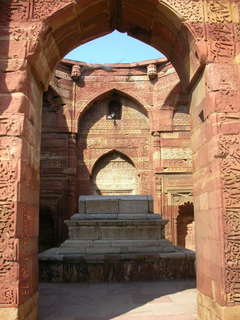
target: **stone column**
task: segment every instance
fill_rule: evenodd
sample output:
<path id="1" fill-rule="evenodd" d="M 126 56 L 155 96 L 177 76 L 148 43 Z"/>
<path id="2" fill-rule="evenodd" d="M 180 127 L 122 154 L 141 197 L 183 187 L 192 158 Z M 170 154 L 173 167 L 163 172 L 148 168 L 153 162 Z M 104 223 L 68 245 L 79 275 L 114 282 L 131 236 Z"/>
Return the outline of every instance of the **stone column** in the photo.
<path id="1" fill-rule="evenodd" d="M 197 249 L 197 286 L 199 291 L 198 300 L 198 312 L 199 320 L 213 319 L 218 320 L 233 320 L 239 318 L 240 308 L 240 198 L 240 117 L 239 65 L 227 63 L 212 63 L 207 65 L 203 79 L 198 85 L 193 96 L 193 106 L 192 113 L 194 130 L 192 140 L 194 163 L 194 201 L 195 209 Z M 206 92 L 205 99 L 199 101 L 199 92 Z"/>

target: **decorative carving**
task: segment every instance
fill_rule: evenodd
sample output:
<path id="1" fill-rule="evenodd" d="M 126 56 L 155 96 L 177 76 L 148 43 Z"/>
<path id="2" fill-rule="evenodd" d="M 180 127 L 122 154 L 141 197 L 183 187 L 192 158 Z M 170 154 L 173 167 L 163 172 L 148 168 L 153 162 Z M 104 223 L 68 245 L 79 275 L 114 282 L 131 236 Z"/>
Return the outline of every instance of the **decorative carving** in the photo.
<path id="1" fill-rule="evenodd" d="M 28 19 L 30 11 L 30 7 L 29 0 L 13 0 L 9 1 L 1 1 L 0 4 L 0 22 L 17 21 L 25 21 Z"/>
<path id="2" fill-rule="evenodd" d="M 80 65 L 73 65 L 72 68 L 71 77 L 75 83 L 76 82 L 79 81 L 81 76 L 81 69 Z"/>
<path id="3" fill-rule="evenodd" d="M 200 22 L 187 22 L 186 25 L 188 28 L 192 33 L 193 34 L 195 39 L 198 40 L 205 39 L 206 37 L 206 35 L 205 24 Z"/>
<path id="4" fill-rule="evenodd" d="M 237 42 L 240 42 L 240 23 L 235 23 L 234 26 L 234 32 L 235 38 Z M 240 5 L 239 7 L 239 13 L 240 11 Z"/>
<path id="5" fill-rule="evenodd" d="M 6 304 L 7 305 L 16 304 L 17 302 L 17 293 L 16 289 L 11 287 L 8 285 L 3 285 L 5 286 L 0 286 L 0 304 L 2 305 Z"/>
<path id="6" fill-rule="evenodd" d="M 199 22 L 204 21 L 204 15 L 203 4 L 202 0 L 188 0 L 184 1 L 174 0 L 165 0 L 161 1 L 167 4 L 176 12 L 183 17 L 186 21 Z"/>
<path id="7" fill-rule="evenodd" d="M 222 176 L 224 183 L 224 190 L 223 188 L 225 206 L 224 219 L 224 238 L 225 276 L 225 288 L 228 303 L 233 304 L 240 302 L 240 262 L 240 217 L 239 213 L 240 207 L 240 195 L 239 191 L 240 187 L 240 137 L 237 135 L 227 135 L 220 137 L 219 145 L 220 151 L 218 155 L 221 159 L 222 171 Z"/>
<path id="8" fill-rule="evenodd" d="M 23 126 L 24 116 L 21 114 L 17 114 L 19 115 L 15 115 L 8 117 L 4 116 L 0 116 L 0 134 L 3 135 L 18 136 L 21 134 Z"/>
<path id="9" fill-rule="evenodd" d="M 222 90 L 216 94 L 216 100 L 215 104 L 216 108 L 216 111 L 220 112 L 229 113 L 236 113 L 240 112 L 240 104 L 235 102 L 240 98 L 240 97 L 236 96 L 236 95 L 235 91 L 229 90 L 222 91 L 224 90 Z"/>
<path id="10" fill-rule="evenodd" d="M 15 224 L 14 220 L 15 208 L 14 200 L 15 194 L 15 188 L 16 172 L 12 168 L 10 162 L 6 161 L 0 161 L 0 279 L 3 283 L 7 278 L 15 279 L 17 272 L 15 261 L 17 256 L 17 240 L 14 239 L 15 229 Z M 0 299 L 5 301 L 2 303 L 12 303 L 12 299 L 10 294 L 6 294 L 8 295 L 1 296 Z M 8 299 L 10 300 L 7 302 L 4 300 Z"/>
<path id="11" fill-rule="evenodd" d="M 157 78 L 158 77 L 157 66 L 154 64 L 150 64 L 149 66 L 148 64 L 147 70 L 147 74 L 150 80 L 153 80 Z"/>
<path id="12" fill-rule="evenodd" d="M 27 43 L 24 45 L 25 55 L 26 56 L 30 56 L 30 55 L 35 53 L 37 48 L 40 43 L 40 38 L 47 34 L 49 30 L 49 29 L 46 25 L 41 22 L 37 23 L 34 23 L 30 28 L 24 27 L 20 27 L 16 25 L 12 26 L 8 29 L 9 34 L 11 39 L 17 41 L 24 41 Z M 21 58 L 23 57 L 18 57 L 17 55 L 13 55 L 15 59 Z"/>
<path id="13" fill-rule="evenodd" d="M 69 4 L 75 2 L 72 0 L 35 0 L 34 2 L 34 6 L 33 11 L 32 18 L 36 20 L 41 20 L 51 15 L 55 12 L 63 8 Z"/>
<path id="14" fill-rule="evenodd" d="M 40 44 L 41 38 L 45 37 L 45 39 L 50 36 L 49 35 L 50 27 L 47 26 L 43 23 L 35 23 L 27 33 L 27 40 L 28 38 L 27 45 L 27 56 L 29 56 L 33 54 L 37 51 L 37 48 Z"/>
<path id="15" fill-rule="evenodd" d="M 214 24 L 208 24 L 207 27 L 207 34 L 209 46 L 209 51 L 210 59 L 214 61 L 221 62 L 230 61 L 228 60 L 234 59 L 233 58 L 235 54 L 234 35 L 232 25 L 230 24 L 216 23 L 212 23 Z"/>
<path id="16" fill-rule="evenodd" d="M 230 6 L 230 1 L 214 0 L 207 0 L 206 5 L 207 3 L 207 21 L 214 24 L 217 24 L 225 22 L 231 22 L 232 20 Z"/>
<path id="17" fill-rule="evenodd" d="M 173 205 L 177 206 L 181 206 L 185 204 L 186 203 L 192 203 L 193 199 L 193 197 L 192 192 L 188 191 L 186 192 L 176 192 L 172 193 L 172 197 Z"/>

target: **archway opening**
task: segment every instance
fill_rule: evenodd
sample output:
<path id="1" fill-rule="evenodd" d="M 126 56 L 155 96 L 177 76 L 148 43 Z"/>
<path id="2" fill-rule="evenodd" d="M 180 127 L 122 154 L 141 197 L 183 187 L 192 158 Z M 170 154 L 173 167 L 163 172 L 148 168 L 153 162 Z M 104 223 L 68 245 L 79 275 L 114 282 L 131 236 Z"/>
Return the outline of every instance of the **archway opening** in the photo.
<path id="1" fill-rule="evenodd" d="M 194 214 L 194 210 L 193 203 L 188 202 L 181 205 L 179 207 L 179 214 L 177 218 L 177 244 L 181 246 L 185 247 L 191 250 L 195 250 L 195 229 Z"/>
<path id="2" fill-rule="evenodd" d="M 146 60 L 152 60 L 164 58 L 165 56 L 151 46 L 124 33 L 115 30 L 113 32 L 81 45 L 68 53 L 64 58 L 65 60 L 80 61 L 90 64 L 112 64 L 135 63 L 140 62 Z"/>
<path id="3" fill-rule="evenodd" d="M 52 70 L 58 60 L 70 50 L 80 44 L 110 32 L 115 29 L 122 31 L 126 31 L 133 36 L 142 40 L 161 50 L 171 60 L 177 71 L 181 80 L 181 91 L 184 97 L 184 102 L 180 105 L 189 103 L 188 89 L 192 87 L 192 83 L 200 65 L 199 56 L 196 52 L 195 43 L 192 35 L 188 29 L 169 7 L 158 3 L 157 1 L 145 1 L 138 11 L 135 1 L 121 1 L 122 6 L 117 6 L 117 2 L 113 1 L 95 1 L 90 5 L 78 4 L 69 6 L 59 11 L 48 20 L 48 26 L 47 33 L 50 29 L 50 35 L 46 41 L 46 33 L 43 32 L 43 48 L 41 52 L 46 59 L 49 69 L 42 70 L 35 62 L 37 54 L 30 59 L 34 71 L 39 77 L 46 88 L 50 73 L 47 72 Z M 166 102 L 161 114 L 167 120 L 163 125 L 167 131 L 169 131 L 171 115 L 175 112 Z M 154 141 L 154 148 L 157 147 L 157 133 L 163 131 L 157 124 L 156 113 L 152 112 L 151 117 L 155 122 L 152 136 Z M 71 163 L 66 171 L 69 176 L 66 182 L 71 185 L 70 190 L 70 196 L 75 197 L 73 190 L 72 179 L 75 174 Z M 75 142 L 75 138 L 76 130 L 68 141 L 67 148 L 70 150 Z M 154 154 L 155 165 L 160 167 L 158 153 L 155 149 Z M 148 105 L 155 106 L 159 98 L 153 95 L 152 100 Z M 72 122 L 70 116 L 64 125 L 71 123 L 72 128 L 76 128 L 76 123 Z M 149 174 L 142 174 L 142 181 L 148 182 Z M 62 14 L 66 14 L 68 18 L 64 24 L 61 19 Z M 66 106 L 62 108 L 63 113 L 69 114 Z M 156 72 L 153 66 L 151 66 L 151 74 Z M 172 95 L 170 93 L 168 98 L 167 102 L 171 101 Z M 158 179 L 159 177 L 152 175 L 151 179 Z M 81 37 L 79 37 L 79 30 L 81 30 Z M 53 49 L 56 44 L 58 50 Z M 74 157 L 71 156 L 70 164 Z M 51 55 L 49 49 L 53 50 Z M 74 16 L 77 12 L 77 18 Z M 78 21 L 81 21 L 80 26 Z M 72 112 L 77 112 L 76 109 Z"/>

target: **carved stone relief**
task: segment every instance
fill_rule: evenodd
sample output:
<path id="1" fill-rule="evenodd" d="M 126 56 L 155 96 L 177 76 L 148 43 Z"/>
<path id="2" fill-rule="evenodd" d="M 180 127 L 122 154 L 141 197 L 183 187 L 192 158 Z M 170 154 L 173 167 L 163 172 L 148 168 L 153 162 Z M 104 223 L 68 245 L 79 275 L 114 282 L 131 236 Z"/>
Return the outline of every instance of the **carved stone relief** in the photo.
<path id="1" fill-rule="evenodd" d="M 17 271 L 17 266 L 16 262 L 17 254 L 17 240 L 15 240 L 15 212 L 16 208 L 14 202 L 15 195 L 16 191 L 16 171 L 12 167 L 11 161 L 4 161 L 0 160 L 0 271 L 0 278 L 2 286 L 0 288 L 0 304 L 11 304 L 16 302 L 16 292 L 9 287 L 5 287 L 4 284 L 9 278 L 16 281 Z"/>
<path id="2" fill-rule="evenodd" d="M 167 4 L 176 12 L 182 16 L 186 21 L 199 22 L 204 20 L 204 15 L 203 4 L 202 0 L 188 0 L 184 1 L 174 0 L 163 0 L 162 2 Z"/>
<path id="3" fill-rule="evenodd" d="M 219 157 L 223 159 L 221 160 L 222 168 L 222 176 L 224 183 L 224 190 L 223 188 L 225 205 L 224 212 L 224 241 L 225 245 L 224 249 L 225 271 L 225 287 L 227 298 L 227 302 L 230 304 L 236 304 L 240 302 L 240 285 L 239 287 L 240 279 L 240 217 L 239 213 L 240 209 L 240 195 L 239 191 L 240 187 L 240 138 L 238 135 L 221 136 L 219 145 L 220 151 Z"/>

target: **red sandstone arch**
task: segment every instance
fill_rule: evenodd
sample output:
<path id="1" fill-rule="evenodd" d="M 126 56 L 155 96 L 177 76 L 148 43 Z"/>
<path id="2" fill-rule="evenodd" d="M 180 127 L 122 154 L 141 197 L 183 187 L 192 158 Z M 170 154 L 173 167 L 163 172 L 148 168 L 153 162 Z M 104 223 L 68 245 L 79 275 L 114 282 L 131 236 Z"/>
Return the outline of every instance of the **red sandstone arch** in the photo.
<path id="1" fill-rule="evenodd" d="M 94 169 L 98 163 L 100 161 L 105 157 L 113 153 L 116 153 L 121 155 L 129 159 L 130 163 L 137 169 L 137 167 L 134 162 L 131 158 L 131 156 L 129 155 L 127 150 L 124 150 L 124 153 L 117 149 L 112 149 L 112 150 L 105 152 L 102 153 L 96 160 L 92 165 L 90 173 L 91 176 L 93 173 Z"/>
<path id="2" fill-rule="evenodd" d="M 146 113 L 149 118 L 149 110 L 147 102 L 142 98 L 133 94 L 131 91 L 130 95 L 126 90 L 122 91 L 123 90 L 118 89 L 114 86 L 113 85 L 112 89 L 104 90 L 102 90 L 102 92 L 93 93 L 93 94 L 85 104 L 83 107 L 81 111 L 76 114 L 76 123 L 80 124 L 78 123 L 82 120 L 81 119 L 85 114 L 93 105 L 96 102 L 102 100 L 106 98 L 113 93 L 119 94 L 121 96 L 125 97 L 134 102 Z"/>
<path id="3" fill-rule="evenodd" d="M 47 86 L 49 77 L 57 62 L 67 53 L 74 48 L 86 42 L 111 32 L 116 29 L 122 32 L 126 32 L 131 36 L 144 42 L 154 47 L 164 53 L 172 63 L 176 69 L 182 81 L 182 86 L 187 86 L 195 72 L 202 62 L 203 58 L 201 53 L 196 46 L 196 38 L 192 31 L 195 25 L 191 25 L 191 31 L 189 25 L 184 23 L 184 17 L 178 12 L 177 8 L 173 9 L 169 4 L 164 1 L 152 0 L 142 0 L 141 2 L 134 0 L 124 0 L 120 1 L 116 0 L 86 1 L 83 0 L 78 2 L 73 2 L 61 4 L 53 9 L 48 8 L 48 16 L 42 17 L 43 25 L 37 25 L 35 32 L 37 42 L 34 44 L 29 53 L 29 60 L 33 68 L 45 87 Z M 43 63 L 47 66 L 43 73 Z M 39 66 L 39 59 L 43 62 Z M 39 8 L 39 15 L 41 15 L 41 9 Z"/>
<path id="4" fill-rule="evenodd" d="M 81 44 L 117 29 L 142 40 L 160 50 L 171 60 L 179 75 L 183 88 L 194 88 L 190 112 L 193 120 L 193 139 L 195 165 L 194 182 L 194 199 L 196 203 L 198 262 L 199 317 L 203 320 L 210 318 L 224 320 L 235 319 L 239 314 L 239 249 L 239 198 L 239 179 L 236 167 L 239 157 L 239 62 L 240 42 L 239 21 L 239 1 L 163 0 L 77 0 L 56 0 L 22 1 L 9 0 L 0 2 L 1 41 L 3 45 L 1 49 L 1 83 L 0 89 L 2 96 L 0 107 L 6 117 L 1 128 L 1 152 L 4 156 L 1 161 L 4 201 L 1 206 L 3 222 L 1 240 L 4 245 L 1 254 L 2 267 L 1 274 L 1 315 L 9 320 L 21 317 L 37 319 L 36 303 L 37 299 L 37 235 L 38 187 L 40 120 L 41 98 L 43 87 L 47 88 L 50 76 L 57 62 L 71 49 Z M 201 79 L 197 82 L 201 68 L 206 61 L 207 66 Z M 16 124 L 17 130 L 7 123 Z M 227 113 L 237 114 L 227 118 Z"/>

